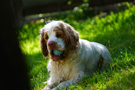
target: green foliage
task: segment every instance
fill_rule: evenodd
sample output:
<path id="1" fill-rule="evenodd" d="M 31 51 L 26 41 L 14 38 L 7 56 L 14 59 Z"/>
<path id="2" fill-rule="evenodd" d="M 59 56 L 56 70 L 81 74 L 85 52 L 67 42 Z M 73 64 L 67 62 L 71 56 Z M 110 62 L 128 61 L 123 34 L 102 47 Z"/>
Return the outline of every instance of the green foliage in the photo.
<path id="1" fill-rule="evenodd" d="M 83 15 L 79 19 L 79 13 L 77 17 L 76 16 L 74 16 L 78 14 L 63 16 L 61 16 L 56 19 L 56 18 L 53 19 L 58 20 L 63 20 L 68 23 L 72 25 L 79 33 L 80 38 L 86 39 L 90 41 L 93 41 L 98 42 L 105 45 L 109 50 L 111 54 L 112 58 L 112 62 L 110 65 L 110 69 L 107 70 L 109 71 L 98 72 L 90 77 L 88 78 L 84 78 L 81 83 L 74 85 L 71 86 L 67 89 L 71 90 L 95 90 L 99 89 L 104 90 L 112 90 L 129 89 L 134 90 L 135 88 L 135 58 L 135 24 L 134 26 L 135 20 L 135 5 L 131 6 L 128 6 L 129 8 L 123 11 L 116 13 L 110 12 L 112 13 L 104 18 L 97 18 L 99 17 L 93 18 L 88 18 L 84 21 Z M 48 60 L 48 57 L 44 59 L 40 49 L 39 42 L 40 37 L 39 34 L 39 30 L 46 24 L 44 23 L 40 23 L 38 24 L 27 24 L 20 28 L 18 32 L 19 33 L 19 37 L 20 46 L 25 57 L 29 68 L 29 72 L 31 84 L 31 89 L 40 90 L 45 86 L 42 82 L 46 81 L 49 76 L 49 75 L 46 68 Z"/>

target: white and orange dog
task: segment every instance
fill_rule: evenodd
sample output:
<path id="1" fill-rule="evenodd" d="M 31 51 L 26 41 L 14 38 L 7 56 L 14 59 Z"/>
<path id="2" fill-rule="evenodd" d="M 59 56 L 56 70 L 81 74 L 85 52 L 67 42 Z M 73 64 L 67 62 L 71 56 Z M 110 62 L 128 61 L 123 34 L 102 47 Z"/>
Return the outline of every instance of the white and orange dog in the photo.
<path id="1" fill-rule="evenodd" d="M 89 76 L 94 72 L 99 69 L 103 68 L 108 65 L 111 60 L 111 57 L 109 52 L 106 47 L 98 43 L 92 42 L 85 40 L 79 38 L 78 33 L 72 26 L 62 21 L 51 21 L 51 22 L 45 25 L 40 31 L 41 35 L 40 44 L 42 52 L 44 56 L 48 56 L 48 53 L 50 58 L 50 59 L 48 63 L 47 68 L 50 73 L 50 77 L 46 83 L 47 83 L 47 86 L 42 90 L 54 90 L 58 88 L 62 88 L 67 87 L 70 85 L 72 85 L 77 83 L 80 81 L 81 81 L 84 76 Z"/>

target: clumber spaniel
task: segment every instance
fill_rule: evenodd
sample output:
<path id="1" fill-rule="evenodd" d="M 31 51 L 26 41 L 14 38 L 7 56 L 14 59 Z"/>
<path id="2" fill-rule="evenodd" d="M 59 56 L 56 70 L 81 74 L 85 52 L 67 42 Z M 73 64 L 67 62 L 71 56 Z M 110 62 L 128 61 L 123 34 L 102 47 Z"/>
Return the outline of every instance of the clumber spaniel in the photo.
<path id="1" fill-rule="evenodd" d="M 111 60 L 111 57 L 109 52 L 106 47 L 101 44 L 95 42 L 91 42 L 79 38 L 78 33 L 72 26 L 62 21 L 51 21 L 51 22 L 45 25 L 40 31 L 41 35 L 40 44 L 42 52 L 44 56 L 48 56 L 48 53 L 50 58 L 50 59 L 48 63 L 47 68 L 50 73 L 50 77 L 46 83 L 47 83 L 47 86 L 42 90 L 48 90 L 67 87 L 70 85 L 72 85 L 81 81 L 84 76 L 89 76 L 94 72 L 99 69 L 103 68 L 107 65 L 108 65 Z"/>

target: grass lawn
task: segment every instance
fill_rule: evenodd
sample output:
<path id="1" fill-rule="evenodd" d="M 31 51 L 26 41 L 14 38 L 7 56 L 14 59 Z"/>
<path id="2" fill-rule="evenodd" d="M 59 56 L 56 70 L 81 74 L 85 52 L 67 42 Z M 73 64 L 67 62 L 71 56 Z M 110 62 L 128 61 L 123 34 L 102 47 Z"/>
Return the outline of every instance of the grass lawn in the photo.
<path id="1" fill-rule="evenodd" d="M 83 19 L 83 15 L 79 17 L 82 14 L 73 15 L 61 16 L 58 18 L 54 18 L 52 19 L 59 20 L 64 20 L 68 23 L 72 25 L 79 33 L 80 38 L 90 40 L 88 41 L 93 41 L 98 42 L 106 46 L 109 50 L 111 54 L 112 58 L 112 62 L 110 66 L 111 67 L 108 71 L 108 72 L 104 71 L 100 73 L 93 74 L 92 76 L 88 78 L 84 78 L 82 82 L 78 84 L 70 86 L 67 90 L 98 90 L 96 89 L 107 90 L 135 90 L 135 5 L 131 6 L 129 6 L 129 8 L 123 11 L 120 11 L 116 13 L 112 13 L 103 18 L 97 18 L 99 17 L 91 18 Z M 32 24 L 26 24 L 21 28 L 18 30 L 20 46 L 24 55 L 25 58 L 28 66 L 31 85 L 31 89 L 34 90 L 41 90 L 45 85 L 42 83 L 48 79 L 49 75 L 46 68 L 48 60 L 48 57 L 44 59 L 40 49 L 39 42 L 40 37 L 39 34 L 39 30 L 46 24 L 44 23 L 36 23 Z"/>

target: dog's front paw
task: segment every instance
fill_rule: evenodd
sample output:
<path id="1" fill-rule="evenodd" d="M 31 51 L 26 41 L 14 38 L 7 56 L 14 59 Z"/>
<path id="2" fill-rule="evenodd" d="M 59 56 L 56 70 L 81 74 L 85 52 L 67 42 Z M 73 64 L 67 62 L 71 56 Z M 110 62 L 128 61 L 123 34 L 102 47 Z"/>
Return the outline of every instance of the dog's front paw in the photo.
<path id="1" fill-rule="evenodd" d="M 48 85 L 46 86 L 41 90 L 51 90 L 50 86 Z"/>
<path id="2" fill-rule="evenodd" d="M 50 89 L 53 90 L 57 90 L 57 88 L 52 88 L 54 89 Z"/>
<path id="3" fill-rule="evenodd" d="M 47 81 L 46 81 L 44 82 L 43 83 L 43 84 L 47 84 Z"/>

